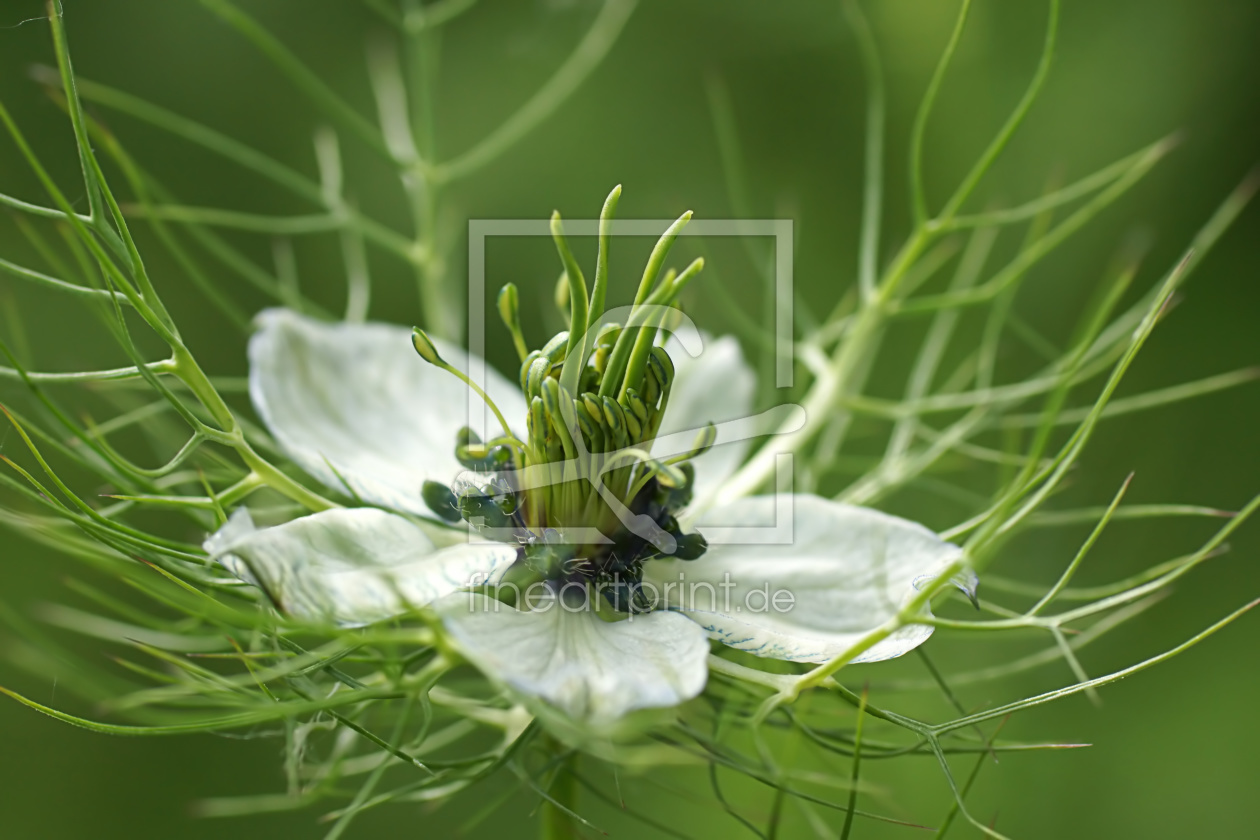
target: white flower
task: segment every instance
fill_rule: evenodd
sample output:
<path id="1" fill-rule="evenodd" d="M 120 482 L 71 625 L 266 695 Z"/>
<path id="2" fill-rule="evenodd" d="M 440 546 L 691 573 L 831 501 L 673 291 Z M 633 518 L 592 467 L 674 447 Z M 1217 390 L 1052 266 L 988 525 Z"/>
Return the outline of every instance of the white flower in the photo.
<path id="1" fill-rule="evenodd" d="M 382 324 L 324 324 L 283 309 L 262 312 L 250 348 L 250 396 L 277 443 L 295 462 L 332 489 L 370 506 L 315 513 L 275 527 L 256 529 L 243 507 L 206 544 L 206 551 L 235 573 L 263 588 L 279 609 L 296 616 L 352 624 L 366 624 L 427 605 L 439 613 L 457 649 L 491 678 L 532 702 L 542 699 L 576 720 L 603 725 L 635 709 L 674 706 L 704 689 L 711 639 L 760 656 L 824 663 L 894 616 L 922 583 L 956 560 L 960 551 L 917 523 L 808 495 L 790 498 L 794 518 L 791 544 L 712 544 L 698 560 L 653 558 L 642 565 L 643 587 L 655 589 L 661 609 L 609 622 L 613 609 L 572 609 L 562 598 L 521 610 L 466 590 L 474 583 L 498 583 L 523 553 L 516 543 L 468 541 L 439 548 L 413 517 L 433 518 L 420 493 L 426 480 L 450 485 L 462 469 L 454 454 L 455 437 L 466 424 L 467 388 L 461 381 L 415 356 L 410 330 Z M 674 347 L 674 385 L 660 435 L 748 416 L 755 382 L 733 339 L 711 340 L 697 359 Z M 697 494 L 717 489 L 745 457 L 749 441 L 721 442 L 694 460 Z M 707 512 L 699 528 L 775 525 L 776 499 L 754 496 Z M 513 427 L 525 428 L 526 403 L 518 386 L 489 370 L 486 391 Z M 927 625 L 908 625 L 869 649 L 854 661 L 867 662 L 897 657 L 923 642 L 932 632 Z M 438 342 L 435 349 L 454 367 L 468 369 L 465 352 Z"/>

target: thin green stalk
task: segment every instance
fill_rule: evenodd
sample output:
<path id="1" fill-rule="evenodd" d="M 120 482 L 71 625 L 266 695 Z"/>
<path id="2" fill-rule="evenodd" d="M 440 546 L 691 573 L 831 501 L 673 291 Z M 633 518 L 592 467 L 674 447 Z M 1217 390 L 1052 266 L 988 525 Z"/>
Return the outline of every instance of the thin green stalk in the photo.
<path id="1" fill-rule="evenodd" d="M 922 171 L 923 161 L 922 148 L 928 120 L 948 68 L 951 63 L 966 23 L 972 0 L 963 0 L 953 29 L 917 111 L 911 135 L 910 150 L 910 177 L 912 204 L 917 225 L 924 225 L 930 219 Z"/>
<path id="2" fill-rule="evenodd" d="M 840 836 L 841 840 L 848 840 L 851 830 L 856 810 L 856 802 L 860 772 L 863 726 L 865 721 L 867 701 L 867 691 L 863 690 L 861 701 L 857 711 L 853 749 L 853 756 L 848 803 L 848 807 Z"/>
<path id="3" fill-rule="evenodd" d="M 856 0 L 845 0 L 842 8 L 857 39 L 867 82 L 867 107 L 865 131 L 863 203 L 859 241 L 859 287 L 863 301 L 870 301 L 875 295 L 883 194 L 883 168 L 886 98 L 883 71 L 877 45 L 865 15 Z"/>
<path id="4" fill-rule="evenodd" d="M 106 214 L 100 191 L 100 185 L 91 158 L 91 149 L 83 116 L 75 91 L 75 80 L 66 41 L 65 27 L 58 0 L 46 0 L 45 7 L 52 34 L 59 75 L 69 107 L 69 113 L 75 138 L 90 209 L 89 216 L 91 226 L 98 227 L 106 223 Z"/>
<path id="5" fill-rule="evenodd" d="M 1181 644 L 1136 664 L 1107 675 L 1048 692 L 931 727 L 934 733 L 943 734 L 1005 716 L 1072 695 L 1105 686 L 1164 662 L 1189 649 L 1230 624 L 1252 609 L 1260 605 L 1260 600 L 1255 600 L 1241 607 Z"/>
<path id="6" fill-rule="evenodd" d="M 851 393 L 855 372 L 867 361 L 882 332 L 889 304 L 909 268 L 930 244 L 933 235 L 923 228 L 915 232 L 894 261 L 873 300 L 859 310 L 850 329 L 832 357 L 829 370 L 815 382 L 802 401 L 806 421 L 798 425 L 795 420 L 775 432 L 750 460 L 727 481 L 720 492 L 714 495 L 712 503 L 719 504 L 753 493 L 774 475 L 778 455 L 798 452 L 832 420 L 836 406 Z"/>
<path id="7" fill-rule="evenodd" d="M 33 270 L 0 258 L 0 270 L 11 275 L 55 290 L 90 299 L 108 299 L 116 297 L 127 306 L 132 306 L 131 301 L 120 293 L 111 291 L 83 286 Z"/>
<path id="8" fill-rule="evenodd" d="M 549 116 L 571 95 L 602 61 L 611 49 L 637 4 L 637 0 L 606 0 L 598 16 L 576 49 L 549 80 L 533 96 L 494 131 L 466 152 L 434 168 L 434 180 L 445 183 L 462 179 L 483 168 L 502 154 Z"/>
<path id="9" fill-rule="evenodd" d="M 273 35 L 247 14 L 227 0 L 202 0 L 202 4 L 248 39 L 269 60 L 317 107 L 330 117 L 344 126 L 375 151 L 388 156 L 389 150 L 379 130 L 344 101 Z"/>
<path id="10" fill-rule="evenodd" d="M 997 135 L 969 172 L 937 218 L 946 223 L 955 216 L 1007 145 L 1033 105 L 1048 75 L 1052 62 L 1057 38 L 1060 7 L 1060 0 L 1050 0 L 1047 27 L 1041 56 L 1033 77 L 1024 95 Z"/>
<path id="11" fill-rule="evenodd" d="M 576 804 L 578 789 L 576 778 L 576 754 L 572 754 L 558 766 L 555 777 L 548 791 L 548 801 L 542 803 L 540 817 L 540 837 L 544 840 L 570 840 L 577 836 L 577 824 L 571 815 Z"/>

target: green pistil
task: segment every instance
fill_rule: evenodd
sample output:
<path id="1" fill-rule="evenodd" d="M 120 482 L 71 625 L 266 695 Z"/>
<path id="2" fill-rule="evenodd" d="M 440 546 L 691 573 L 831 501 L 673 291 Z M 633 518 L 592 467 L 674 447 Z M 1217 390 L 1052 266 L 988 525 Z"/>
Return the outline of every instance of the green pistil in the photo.
<path id="1" fill-rule="evenodd" d="M 585 364 L 586 333 L 588 329 L 589 301 L 584 276 L 565 239 L 560 215 L 557 210 L 551 218 L 551 231 L 564 266 L 569 289 L 570 317 L 570 328 L 560 382 L 570 393 L 576 390 L 581 370 Z"/>
<path id="2" fill-rule="evenodd" d="M 599 223 L 599 244 L 594 284 L 592 289 L 588 325 L 598 324 L 604 312 L 608 279 L 609 242 L 612 223 L 621 193 L 621 186 L 617 185 L 609 194 L 602 208 Z"/>

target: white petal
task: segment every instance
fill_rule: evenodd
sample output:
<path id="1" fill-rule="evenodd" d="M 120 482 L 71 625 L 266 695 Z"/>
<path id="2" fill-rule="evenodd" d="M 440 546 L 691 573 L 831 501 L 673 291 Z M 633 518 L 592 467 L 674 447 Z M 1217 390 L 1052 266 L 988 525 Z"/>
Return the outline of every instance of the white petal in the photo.
<path id="1" fill-rule="evenodd" d="M 648 561 L 644 579 L 656 586 L 665 604 L 686 614 L 727 645 L 765 657 L 817 663 L 832 659 L 893 616 L 923 585 L 959 556 L 960 550 L 919 524 L 869 509 L 847 505 L 809 495 L 792 496 L 793 523 L 791 544 L 738 544 L 738 532 L 726 528 L 720 538 L 733 541 L 712 545 L 698 561 Z M 726 525 L 772 527 L 776 506 L 774 497 L 751 497 L 711 511 L 706 519 Z M 855 658 L 853 662 L 869 662 L 898 657 L 927 640 L 933 628 L 910 624 Z M 711 528 L 700 528 L 706 535 L 718 533 Z M 755 530 L 744 535 L 756 540 Z"/>
<path id="2" fill-rule="evenodd" d="M 424 362 L 413 350 L 410 330 L 394 325 L 319 322 L 284 309 L 264 310 L 257 318 L 258 329 L 249 344 L 251 398 L 280 447 L 312 476 L 343 494 L 356 495 L 364 502 L 414 514 L 431 515 L 419 494 L 426 478 L 448 483 L 462 470 L 454 456 L 455 434 L 468 423 L 468 388 L 457 378 Z M 510 422 L 523 421 L 526 409 L 519 387 L 487 368 L 485 388 Z M 467 372 L 469 354 L 444 342 L 434 341 L 446 362 Z M 493 436 L 501 432 L 496 424 L 487 428 Z"/>
<path id="3" fill-rule="evenodd" d="M 402 517 L 372 508 L 330 510 L 306 516 L 275 527 L 255 529 L 247 510 L 241 507 L 221 530 L 205 541 L 205 550 L 233 573 L 261 587 L 282 611 L 297 616 L 354 625 L 373 622 L 422 606 L 465 587 L 498 580 L 516 558 L 516 548 L 501 543 L 461 544 L 438 550 L 419 527 Z"/>
<path id="4" fill-rule="evenodd" d="M 703 630 L 677 613 L 660 612 L 635 616 L 624 621 L 606 622 L 588 607 L 569 608 L 552 599 L 533 611 L 522 611 L 481 595 L 456 596 L 444 600 L 442 607 L 445 623 L 458 649 L 484 673 L 523 695 L 541 698 L 573 718 L 597 725 L 610 723 L 632 710 L 673 706 L 699 694 L 706 683 L 709 645 Z"/>
<path id="5" fill-rule="evenodd" d="M 720 423 L 748 418 L 752 411 L 756 381 L 756 375 L 745 362 L 738 341 L 730 336 L 715 338 L 702 333 L 703 349 L 698 357 L 691 356 L 676 338 L 671 337 L 664 345 L 675 367 L 675 377 L 667 410 L 658 436 L 702 428 L 709 423 Z M 716 445 L 694 461 L 696 470 L 695 499 L 700 500 L 718 488 L 742 463 L 751 444 L 750 439 L 728 441 L 720 428 Z"/>

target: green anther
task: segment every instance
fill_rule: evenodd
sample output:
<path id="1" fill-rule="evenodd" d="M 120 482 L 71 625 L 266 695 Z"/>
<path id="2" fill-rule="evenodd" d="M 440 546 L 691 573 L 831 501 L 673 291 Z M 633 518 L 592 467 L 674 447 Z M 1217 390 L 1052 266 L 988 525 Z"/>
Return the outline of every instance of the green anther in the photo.
<path id="1" fill-rule="evenodd" d="M 588 392 L 581 395 L 581 399 L 584 407 L 594 420 L 599 423 L 602 427 L 606 422 L 603 417 L 603 412 L 602 403 L 599 397 L 593 393 Z"/>
<path id="2" fill-rule="evenodd" d="M 543 353 L 537 349 L 529 352 L 523 361 L 518 375 L 520 386 L 523 392 L 528 393 L 527 381 L 530 368 L 534 360 L 543 357 Z"/>
<path id="3" fill-rule="evenodd" d="M 588 422 L 595 430 L 595 434 L 590 435 L 593 446 L 592 451 L 603 451 L 609 439 L 610 434 L 605 422 L 601 405 L 597 400 L 591 400 L 587 394 L 575 401 L 579 423 L 585 431 Z"/>
<path id="4" fill-rule="evenodd" d="M 547 380 L 552 364 L 548 358 L 540 354 L 532 363 L 526 374 L 524 392 L 529 397 L 535 397 L 540 395 L 543 382 Z"/>
<path id="5" fill-rule="evenodd" d="M 695 476 L 695 467 L 689 460 L 673 466 L 682 477 L 682 481 L 677 481 L 676 486 L 671 488 L 662 486 L 657 500 L 666 510 L 679 510 L 690 504 L 692 499 Z"/>
<path id="6" fill-rule="evenodd" d="M 600 425 L 593 420 L 586 409 L 585 403 L 579 401 L 575 403 L 575 414 L 577 422 L 587 446 L 587 450 L 593 452 L 602 451 L 604 438 Z"/>
<path id="7" fill-rule="evenodd" d="M 655 438 L 667 409 L 670 394 L 675 375 L 675 371 L 672 361 L 663 347 L 653 347 L 649 363 L 655 369 L 655 378 L 661 382 L 661 389 L 660 402 L 656 413 L 651 419 L 647 433 L 648 437 Z"/>
<path id="8" fill-rule="evenodd" d="M 457 446 L 456 451 L 456 457 L 462 464 L 465 461 L 479 461 L 485 459 L 491 451 L 491 447 L 481 442 L 477 442 L 461 446 Z"/>
<path id="9" fill-rule="evenodd" d="M 679 467 L 657 461 L 648 465 L 655 475 L 659 484 L 663 487 L 670 490 L 685 487 L 688 481 L 688 476 Z"/>
<path id="10" fill-rule="evenodd" d="M 671 358 L 663 348 L 655 348 L 649 358 L 649 363 L 659 388 L 663 391 L 668 390 L 676 373 Z"/>
<path id="11" fill-rule="evenodd" d="M 613 441 L 617 448 L 625 448 L 630 442 L 628 437 L 626 419 L 623 411 L 618 403 L 609 397 L 602 397 L 601 401 L 602 411 Z"/>
<path id="12" fill-rule="evenodd" d="M 644 378 L 643 387 L 642 400 L 651 410 L 655 410 L 656 405 L 661 393 L 661 387 L 656 368 L 652 364 L 652 357 L 650 357 L 647 372 Z"/>
<path id="13" fill-rule="evenodd" d="M 628 411 L 623 411 L 623 415 L 630 440 L 635 442 L 643 440 L 643 425 L 633 413 Z"/>
<path id="14" fill-rule="evenodd" d="M 532 444 L 545 450 L 545 443 L 548 436 L 548 427 L 545 409 L 541 397 L 535 395 L 531 401 L 527 420 L 529 436 Z"/>
<path id="15" fill-rule="evenodd" d="M 522 332 L 519 310 L 519 293 L 517 287 L 511 282 L 502 287 L 497 299 L 497 307 L 502 320 L 512 339 L 516 350 L 523 363 L 527 359 L 529 352 Z"/>
<path id="16" fill-rule="evenodd" d="M 554 364 L 562 363 L 566 354 L 570 333 L 566 330 L 556 334 L 553 338 L 546 343 L 542 349 L 542 353 Z"/>
<path id="17" fill-rule="evenodd" d="M 675 370 L 671 359 L 664 348 L 657 347 L 652 350 L 648 364 L 652 371 L 652 377 L 659 390 L 658 401 L 653 401 L 656 405 L 658 414 L 663 414 L 666 409 L 675 374 Z"/>
<path id="18" fill-rule="evenodd" d="M 631 411 L 641 424 L 646 423 L 648 418 L 648 411 L 647 406 L 636 390 L 632 388 L 626 391 L 622 404 Z"/>
<path id="19" fill-rule="evenodd" d="M 501 469 L 505 466 L 511 458 L 511 451 L 507 446 L 477 443 L 462 447 L 456 447 L 456 458 L 463 467 L 473 470 L 486 471 Z"/>
<path id="20" fill-rule="evenodd" d="M 558 437 L 564 447 L 567 459 L 577 456 L 573 441 L 573 430 L 570 426 L 571 417 L 566 417 L 562 407 L 562 402 L 572 403 L 572 398 L 558 381 L 548 377 L 542 384 L 542 400 L 546 415 L 553 429 L 555 429 Z"/>

